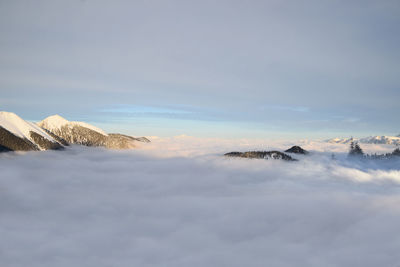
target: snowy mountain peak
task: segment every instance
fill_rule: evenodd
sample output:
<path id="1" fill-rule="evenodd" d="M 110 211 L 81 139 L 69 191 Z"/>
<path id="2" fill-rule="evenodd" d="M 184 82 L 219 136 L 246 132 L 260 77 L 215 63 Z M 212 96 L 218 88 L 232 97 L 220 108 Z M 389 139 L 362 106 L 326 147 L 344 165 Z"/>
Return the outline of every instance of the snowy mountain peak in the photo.
<path id="1" fill-rule="evenodd" d="M 41 127 L 52 132 L 54 132 L 57 130 L 61 130 L 61 128 L 65 126 L 67 127 L 80 126 L 94 131 L 106 136 L 108 136 L 108 134 L 103 131 L 103 130 L 99 128 L 84 122 L 74 121 L 69 121 L 57 114 L 48 117 L 37 124 Z"/>
<path id="2" fill-rule="evenodd" d="M 59 143 L 51 136 L 44 130 L 35 124 L 24 120 L 14 113 L 8 112 L 0 112 L 0 151 L 15 151 L 22 150 L 26 151 L 33 150 L 62 149 L 61 143 Z"/>
<path id="3" fill-rule="evenodd" d="M 16 136 L 21 138 L 25 138 L 32 141 L 31 135 L 30 132 L 34 132 L 38 134 L 51 141 L 55 140 L 42 129 L 33 123 L 24 120 L 20 117 L 14 113 L 10 112 L 1 111 L 0 114 L 0 126 L 12 133 Z"/>
<path id="4" fill-rule="evenodd" d="M 69 121 L 57 114 L 55 115 L 50 116 L 43 120 L 39 123 L 37 124 L 41 127 L 50 130 L 57 129 L 69 123 Z"/>

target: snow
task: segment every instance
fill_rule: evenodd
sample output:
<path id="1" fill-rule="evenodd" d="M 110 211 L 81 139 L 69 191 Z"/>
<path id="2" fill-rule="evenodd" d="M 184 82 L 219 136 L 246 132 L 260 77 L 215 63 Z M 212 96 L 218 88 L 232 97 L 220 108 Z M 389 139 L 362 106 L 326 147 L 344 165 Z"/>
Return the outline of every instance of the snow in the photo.
<path id="1" fill-rule="evenodd" d="M 37 124 L 42 127 L 51 131 L 55 129 L 59 129 L 63 126 L 69 123 L 69 121 L 58 115 L 54 115 L 48 117 L 42 121 Z"/>
<path id="2" fill-rule="evenodd" d="M 108 136 L 108 134 L 101 129 L 90 124 L 83 122 L 82 122 L 75 121 L 71 122 L 71 124 L 76 125 L 90 129 L 99 133 L 103 135 Z"/>
<path id="3" fill-rule="evenodd" d="M 400 145 L 400 137 L 394 136 L 368 136 L 370 137 L 360 138 L 335 138 L 327 140 L 327 142 L 334 143 L 340 143 L 345 144 L 350 143 L 353 139 L 353 141 L 357 141 L 364 144 L 389 144 Z"/>
<path id="4" fill-rule="evenodd" d="M 334 143 L 346 143 L 350 142 L 351 138 L 335 138 L 327 140 L 327 142 Z"/>
<path id="5" fill-rule="evenodd" d="M 0 214 L 0 265 L 10 267 L 24 266 L 39 267 L 96 266 L 141 267 L 166 266 L 228 266 L 232 267 L 253 266 L 308 266 L 312 267 L 331 266 L 353 267 L 400 266 L 400 236 L 397 231 L 400 224 L 400 167 L 399 161 L 373 164 L 346 160 L 348 145 L 306 141 L 297 144 L 312 152 L 310 156 L 301 156 L 301 161 L 291 162 L 229 158 L 221 157 L 220 151 L 278 148 L 289 148 L 293 142 L 205 139 L 189 137 L 179 138 L 157 139 L 157 148 L 145 150 L 111 151 L 104 149 L 73 146 L 61 152 L 0 154 Z M 388 150 L 388 145 L 369 144 L 367 149 Z M 330 160 L 331 151 L 335 151 L 337 160 Z"/>
<path id="6" fill-rule="evenodd" d="M 50 131 L 58 130 L 62 128 L 60 127 L 67 126 L 72 127 L 75 125 L 87 128 L 97 132 L 103 135 L 107 136 L 108 134 L 103 131 L 103 130 L 99 128 L 84 122 L 73 121 L 69 121 L 57 114 L 56 115 L 50 116 L 38 123 L 39 126 L 49 130 Z"/>
<path id="7" fill-rule="evenodd" d="M 55 140 L 45 132 L 45 131 L 35 124 L 24 120 L 14 113 L 10 112 L 1 111 L 0 114 L 0 126 L 4 128 L 15 135 L 21 138 L 25 138 L 31 141 L 33 141 L 30 135 L 30 131 L 34 132 L 44 137 L 49 140 L 54 142 Z"/>
<path id="8" fill-rule="evenodd" d="M 360 143 L 368 143 L 385 144 L 399 144 L 400 146 L 400 137 L 388 136 L 369 136 L 371 137 L 362 138 L 360 139 Z"/>

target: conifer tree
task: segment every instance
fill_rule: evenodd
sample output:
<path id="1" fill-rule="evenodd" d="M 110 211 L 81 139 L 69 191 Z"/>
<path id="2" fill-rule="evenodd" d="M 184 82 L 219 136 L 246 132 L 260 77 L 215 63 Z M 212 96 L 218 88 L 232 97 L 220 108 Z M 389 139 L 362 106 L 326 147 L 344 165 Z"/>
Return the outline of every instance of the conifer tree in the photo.
<path id="1" fill-rule="evenodd" d="M 350 144 L 349 156 L 363 156 L 364 154 L 364 153 L 358 143 L 359 142 L 355 142 L 353 140 Z"/>
<path id="2" fill-rule="evenodd" d="M 354 153 L 357 155 L 364 155 L 364 153 L 360 146 L 359 146 L 358 142 L 356 143 L 355 144 L 354 149 Z"/>
<path id="3" fill-rule="evenodd" d="M 400 149 L 398 146 L 392 153 L 393 156 L 400 156 Z"/>

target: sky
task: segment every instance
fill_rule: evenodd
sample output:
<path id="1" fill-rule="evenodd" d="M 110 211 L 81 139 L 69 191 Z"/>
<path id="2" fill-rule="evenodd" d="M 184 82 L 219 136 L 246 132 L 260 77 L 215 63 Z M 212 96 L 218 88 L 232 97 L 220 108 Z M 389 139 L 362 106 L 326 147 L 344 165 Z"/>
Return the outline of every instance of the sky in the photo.
<path id="1" fill-rule="evenodd" d="M 0 0 L 0 109 L 13 112 L 28 120 L 37 121 L 54 114 L 59 114 L 69 120 L 80 120 L 92 123 L 109 132 L 117 131 L 131 135 L 162 136 L 187 135 L 209 137 L 283 138 L 319 138 L 373 135 L 396 135 L 400 133 L 400 52 L 400 1 L 289 1 L 207 1 L 90 1 L 8 1 Z"/>

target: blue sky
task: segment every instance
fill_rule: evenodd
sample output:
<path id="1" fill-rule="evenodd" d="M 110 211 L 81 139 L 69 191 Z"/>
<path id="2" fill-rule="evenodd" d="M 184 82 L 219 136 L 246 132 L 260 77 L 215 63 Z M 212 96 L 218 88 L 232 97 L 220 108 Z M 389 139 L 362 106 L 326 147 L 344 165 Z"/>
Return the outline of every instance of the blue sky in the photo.
<path id="1" fill-rule="evenodd" d="M 82 120 L 94 123 L 108 131 L 118 131 L 135 135 L 150 135 L 167 136 L 183 134 L 215 137 L 300 138 L 400 133 L 400 1 L 394 1 L 130 1 L 72 1 L 0 1 L 0 106 L 2 110 L 12 111 L 29 120 L 40 120 L 47 116 L 57 113 L 70 120 Z"/>

